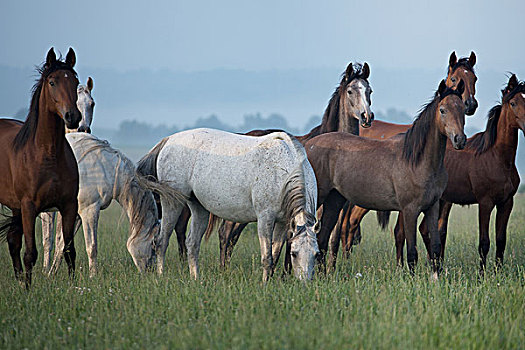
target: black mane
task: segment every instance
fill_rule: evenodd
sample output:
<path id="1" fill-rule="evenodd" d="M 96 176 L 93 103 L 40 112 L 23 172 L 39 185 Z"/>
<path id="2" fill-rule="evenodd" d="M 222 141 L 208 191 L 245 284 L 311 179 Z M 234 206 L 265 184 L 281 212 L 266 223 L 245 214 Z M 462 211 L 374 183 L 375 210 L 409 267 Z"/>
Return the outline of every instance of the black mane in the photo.
<path id="1" fill-rule="evenodd" d="M 473 67 L 470 63 L 468 58 L 467 57 L 463 57 L 456 62 L 452 68 L 452 72 L 461 67 L 465 68 L 469 70 L 473 73 L 475 74 L 474 68 Z"/>
<path id="2" fill-rule="evenodd" d="M 461 98 L 461 96 L 458 91 L 448 88 L 440 95 L 437 91 L 436 93 L 431 101 L 422 107 L 418 115 L 415 119 L 412 126 L 405 134 L 403 149 L 403 157 L 412 165 L 417 166 L 421 160 L 426 144 L 427 137 L 434 120 L 434 112 L 438 103 L 449 95 L 455 95 Z"/>
<path id="3" fill-rule="evenodd" d="M 43 84 L 46 78 L 52 73 L 59 70 L 67 70 L 78 76 L 72 67 L 59 59 L 55 61 L 52 65 L 43 64 L 43 65 L 35 70 L 41 75 L 32 88 L 32 94 L 29 112 L 25 122 L 20 130 L 15 137 L 13 143 L 13 147 L 16 153 L 25 145 L 29 139 L 33 139 L 35 135 L 38 124 L 39 115 L 38 114 L 38 107 Z"/>

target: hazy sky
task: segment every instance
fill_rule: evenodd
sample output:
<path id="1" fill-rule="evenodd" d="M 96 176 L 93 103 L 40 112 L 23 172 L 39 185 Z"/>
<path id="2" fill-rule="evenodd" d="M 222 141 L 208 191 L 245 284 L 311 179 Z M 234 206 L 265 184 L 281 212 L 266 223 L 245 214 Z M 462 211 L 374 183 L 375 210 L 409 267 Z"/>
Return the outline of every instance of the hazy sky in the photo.
<path id="1" fill-rule="evenodd" d="M 233 68 L 251 70 L 284 69 L 320 67 L 343 67 L 351 60 L 368 61 L 372 66 L 387 68 L 410 67 L 429 68 L 444 67 L 443 59 L 453 50 L 465 55 L 475 48 L 481 67 L 500 67 L 503 72 L 522 65 L 525 52 L 523 32 L 524 1 L 344 1 L 144 1 L 136 2 L 125 0 L 56 1 L 1 0 L 0 5 L 0 64 L 12 66 L 31 66 L 42 61 L 49 47 L 53 46 L 65 53 L 70 45 L 76 49 L 79 64 L 100 68 L 117 68 L 123 70 L 146 68 L 197 71 L 218 68 Z"/>

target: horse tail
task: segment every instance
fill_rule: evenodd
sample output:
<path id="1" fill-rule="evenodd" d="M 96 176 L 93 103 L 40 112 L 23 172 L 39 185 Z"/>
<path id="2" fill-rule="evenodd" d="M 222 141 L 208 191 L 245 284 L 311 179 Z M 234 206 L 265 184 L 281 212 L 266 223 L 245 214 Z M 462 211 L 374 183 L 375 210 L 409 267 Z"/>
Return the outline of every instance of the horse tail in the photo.
<path id="1" fill-rule="evenodd" d="M 152 148 L 150 152 L 140 159 L 137 164 L 136 171 L 140 176 L 146 176 L 154 178 L 156 181 L 157 177 L 157 163 L 158 155 L 165 145 L 169 138 L 170 137 L 165 137 L 167 138 L 162 139 L 159 143 Z"/>
<path id="2" fill-rule="evenodd" d="M 204 234 L 205 240 L 207 242 L 211 236 L 214 230 L 219 224 L 223 225 L 224 220 L 210 213 L 208 224 L 206 230 Z"/>
<path id="3" fill-rule="evenodd" d="M 21 214 L 15 215 L 10 215 L 5 213 L 1 213 L 2 219 L 0 219 L 0 242 L 4 242 L 7 241 L 7 234 L 10 232 L 23 232 L 22 223 L 22 218 Z"/>
<path id="4" fill-rule="evenodd" d="M 377 220 L 382 230 L 386 230 L 388 226 L 389 222 L 390 216 L 391 211 L 377 211 Z"/>

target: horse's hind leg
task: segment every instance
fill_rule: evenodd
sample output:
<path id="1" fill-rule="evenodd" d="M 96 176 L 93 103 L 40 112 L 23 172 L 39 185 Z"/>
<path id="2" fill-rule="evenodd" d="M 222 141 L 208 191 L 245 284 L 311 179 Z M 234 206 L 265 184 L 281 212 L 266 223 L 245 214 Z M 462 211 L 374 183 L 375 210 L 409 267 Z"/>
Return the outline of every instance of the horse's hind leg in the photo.
<path id="1" fill-rule="evenodd" d="M 396 224 L 394 228 L 394 234 L 396 249 L 396 257 L 397 265 L 401 267 L 402 267 L 404 262 L 403 253 L 405 242 L 405 236 L 403 224 L 404 221 L 402 212 L 399 212 L 398 217 Z"/>
<path id="2" fill-rule="evenodd" d="M 505 248 L 506 244 L 507 230 L 507 226 L 508 222 L 513 206 L 513 199 L 512 197 L 502 204 L 497 206 L 496 223 L 496 265 L 498 268 L 502 266 L 503 262 Z"/>
<path id="3" fill-rule="evenodd" d="M 478 218 L 479 224 L 479 249 L 478 247 L 480 258 L 480 274 L 483 275 L 485 270 L 486 264 L 486 260 L 490 247 L 489 228 L 490 216 L 494 206 L 493 202 L 489 200 L 487 201 L 480 201 L 478 211 L 479 209 L 479 214 Z"/>
<path id="4" fill-rule="evenodd" d="M 162 274 L 164 269 L 166 251 L 169 243 L 169 240 L 182 210 L 184 209 L 183 205 L 174 205 L 167 201 L 161 199 L 163 211 L 160 230 L 158 237 L 155 240 L 155 251 L 157 258 L 157 270 L 158 274 Z"/>
<path id="5" fill-rule="evenodd" d="M 65 207 L 60 209 L 60 212 L 62 216 L 62 228 L 64 244 L 64 248 L 63 252 L 64 258 L 68 266 L 68 272 L 71 277 L 74 277 L 75 267 L 76 252 L 74 244 L 74 239 L 76 223 L 78 208 L 78 203 L 76 199 L 72 201 Z"/>
<path id="6" fill-rule="evenodd" d="M 189 220 L 191 215 L 189 208 L 185 206 L 177 221 L 175 228 L 176 233 L 177 237 L 179 252 L 179 257 L 181 261 L 186 261 L 187 257 L 187 248 L 185 243 L 186 239 L 186 233 L 188 225 Z"/>
<path id="7" fill-rule="evenodd" d="M 233 227 L 230 232 L 226 240 L 225 241 L 224 252 L 225 250 L 225 264 L 229 264 L 233 251 L 233 250 L 239 239 L 241 234 L 246 226 L 249 224 L 245 223 L 233 223 Z"/>
<path id="8" fill-rule="evenodd" d="M 54 235 L 53 233 L 54 229 L 55 213 L 53 212 L 50 213 L 44 212 L 40 214 L 42 225 L 42 229 L 43 251 L 43 272 L 48 273 L 51 267 L 52 249 L 54 242 Z"/>
<path id="9" fill-rule="evenodd" d="M 433 272 L 433 276 L 436 280 L 441 271 L 441 239 L 438 231 L 439 209 L 439 201 L 436 201 L 430 208 L 425 211 L 425 216 L 427 224 L 428 229 L 430 233 L 430 248 L 431 246 L 430 260 L 432 267 Z"/>
<path id="10" fill-rule="evenodd" d="M 318 241 L 320 252 L 319 265 L 322 270 L 326 270 L 326 265 L 325 258 L 327 253 L 330 236 L 337 220 L 341 209 L 346 201 L 344 197 L 335 190 L 332 190 L 324 202 L 318 204 L 323 204 L 323 213 L 321 219 L 321 228 L 318 234 Z"/>
<path id="11" fill-rule="evenodd" d="M 350 251 L 351 246 L 356 245 L 360 243 L 362 238 L 361 233 L 361 229 L 360 225 L 364 217 L 370 210 L 360 207 L 354 206 L 351 211 L 350 215 L 348 232 L 349 230 L 349 237 L 351 237 L 347 243 L 351 245 L 346 250 Z"/>
<path id="12" fill-rule="evenodd" d="M 89 272 L 89 276 L 92 277 L 96 275 L 97 271 L 97 234 L 98 222 L 100 214 L 100 207 L 98 202 L 93 204 L 80 210 L 80 215 L 82 219 L 82 223 L 86 248 L 87 256 L 88 254 Z"/>
<path id="13" fill-rule="evenodd" d="M 257 226 L 261 252 L 261 261 L 263 269 L 263 282 L 267 282 L 272 275 L 273 271 L 272 243 L 272 239 L 275 222 L 274 218 L 265 216 L 258 217 Z"/>
<path id="14" fill-rule="evenodd" d="M 22 282 L 22 264 L 20 254 L 22 246 L 22 240 L 23 232 L 20 212 L 18 210 L 17 212 L 13 211 L 12 216 L 13 214 L 13 221 L 7 232 L 7 239 L 9 250 L 13 265 L 15 276 L 16 279 Z"/>
<path id="15" fill-rule="evenodd" d="M 37 258 L 37 252 L 35 238 L 35 222 L 37 214 L 35 205 L 33 201 L 29 200 L 23 200 L 21 204 L 22 220 L 22 225 L 24 234 L 25 244 L 24 263 L 26 276 L 25 280 L 26 288 L 30 287 L 32 274 L 32 269 L 36 262 Z"/>
<path id="16" fill-rule="evenodd" d="M 186 239 L 186 244 L 188 251 L 188 262 L 191 276 L 195 279 L 198 279 L 199 273 L 198 261 L 201 242 L 203 236 L 206 230 L 210 213 L 199 203 L 195 201 L 187 203 L 191 210 L 192 220 L 189 233 Z"/>
<path id="17" fill-rule="evenodd" d="M 407 246 L 407 261 L 410 271 L 413 273 L 418 260 L 418 256 L 416 246 L 416 230 L 418 211 L 413 209 L 403 209 L 403 225 Z"/>

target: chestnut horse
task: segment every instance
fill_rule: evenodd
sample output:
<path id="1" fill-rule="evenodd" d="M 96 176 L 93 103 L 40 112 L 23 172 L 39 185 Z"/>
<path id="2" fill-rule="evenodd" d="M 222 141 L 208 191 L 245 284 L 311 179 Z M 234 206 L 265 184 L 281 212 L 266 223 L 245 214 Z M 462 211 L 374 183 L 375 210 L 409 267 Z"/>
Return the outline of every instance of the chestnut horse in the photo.
<path id="1" fill-rule="evenodd" d="M 310 139 L 318 135 L 329 132 L 338 131 L 357 134 L 360 126 L 365 128 L 371 126 L 375 114 L 370 110 L 372 90 L 368 81 L 370 73 L 369 65 L 365 62 L 363 65 L 350 63 L 347 67 L 338 86 L 332 96 L 325 111 L 321 124 L 312 129 L 308 134 L 296 137 L 303 145 Z M 223 221 L 219 229 L 220 264 L 223 268 L 229 261 L 235 245 L 247 224 L 236 223 L 228 221 Z M 182 214 L 175 228 L 179 245 L 179 252 L 182 257 L 185 253 L 185 234 L 190 211 L 186 209 Z M 244 134 L 251 136 L 262 136 L 282 130 L 271 129 L 267 130 L 254 130 Z"/>
<path id="2" fill-rule="evenodd" d="M 318 181 L 318 204 L 324 206 L 318 238 L 320 251 L 320 261 L 324 264 L 329 238 L 345 200 L 368 209 L 383 211 L 403 211 L 408 249 L 407 255 L 409 266 L 412 272 L 417 262 L 417 252 L 415 246 L 415 238 L 417 218 L 422 211 L 425 215 L 430 227 L 433 272 L 436 277 L 440 270 L 440 242 L 437 230 L 437 225 L 439 205 L 438 201 L 446 186 L 447 176 L 443 163 L 447 138 L 451 140 L 455 148 L 462 149 L 466 141 L 464 130 L 465 106 L 461 98 L 465 84 L 460 80 L 456 90 L 448 88 L 443 80 L 431 102 L 426 105 L 407 132 L 386 140 L 374 140 L 343 133 L 329 133 L 318 136 L 308 141 L 305 145 L 308 157 Z M 335 267 L 335 256 L 332 256 L 330 267 Z"/>
<path id="3" fill-rule="evenodd" d="M 69 129 L 78 127 L 81 116 L 76 104 L 78 79 L 74 67 L 76 60 L 75 52 L 70 48 L 64 62 L 57 60 L 52 47 L 48 52 L 45 64 L 38 70 L 41 76 L 33 88 L 30 109 L 25 123 L 9 119 L 0 119 L 0 189 L 0 203 L 11 209 L 12 215 L 1 224 L 0 233 L 7 238 L 16 278 L 23 282 L 20 254 L 23 235 L 25 240 L 24 260 L 26 289 L 30 286 L 32 269 L 37 259 L 37 252 L 35 238 L 35 222 L 37 215 L 41 212 L 55 208 L 62 214 L 65 240 L 64 255 L 68 265 L 70 276 L 74 273 L 76 254 L 73 241 L 75 221 L 78 207 L 77 200 L 79 177 L 76 161 L 71 148 L 65 138 L 65 123 Z"/>
<path id="4" fill-rule="evenodd" d="M 450 56 L 447 70 L 446 85 L 454 90 L 461 79 L 465 82 L 465 88 L 462 97 L 466 107 L 466 115 L 473 115 L 478 106 L 477 100 L 475 98 L 475 86 L 477 79 L 473 66 L 476 64 L 476 55 L 472 51 L 469 57 L 463 57 L 458 60 L 455 52 L 452 52 Z M 364 216 L 368 213 L 367 209 L 354 206 L 350 211 L 346 206 L 341 214 L 335 230 L 340 231 L 341 241 L 343 248 L 343 256 L 347 256 L 354 242 L 361 239 L 360 224 Z M 411 127 L 411 124 L 397 124 L 376 120 L 370 128 L 360 128 L 359 135 L 365 137 L 375 139 L 385 139 L 406 131 Z M 339 240 L 331 239 L 330 243 L 331 249 L 337 251 L 339 246 Z"/>
<path id="5" fill-rule="evenodd" d="M 439 230 L 441 241 L 441 255 L 443 259 L 447 233 L 448 219 L 452 204 L 469 205 L 478 203 L 479 237 L 480 272 L 483 275 L 486 265 L 486 261 L 490 246 L 489 231 L 490 216 L 493 209 L 497 207 L 496 222 L 496 266 L 502 266 L 506 242 L 508 221 L 513 207 L 513 198 L 519 186 L 520 180 L 515 163 L 518 141 L 518 129 L 525 133 L 525 82 L 518 82 L 517 76 L 513 74 L 510 78 L 507 85 L 502 91 L 502 102 L 489 110 L 486 130 L 475 135 L 468 139 L 466 149 L 461 152 L 456 152 L 451 146 L 447 147 L 445 159 L 445 166 L 449 175 L 449 180 L 440 202 Z M 404 231 L 398 224 L 396 228 L 396 244 L 398 260 L 402 259 L 402 253 L 404 241 Z M 428 252 L 430 248 L 426 222 L 420 224 L 420 230 Z"/>

